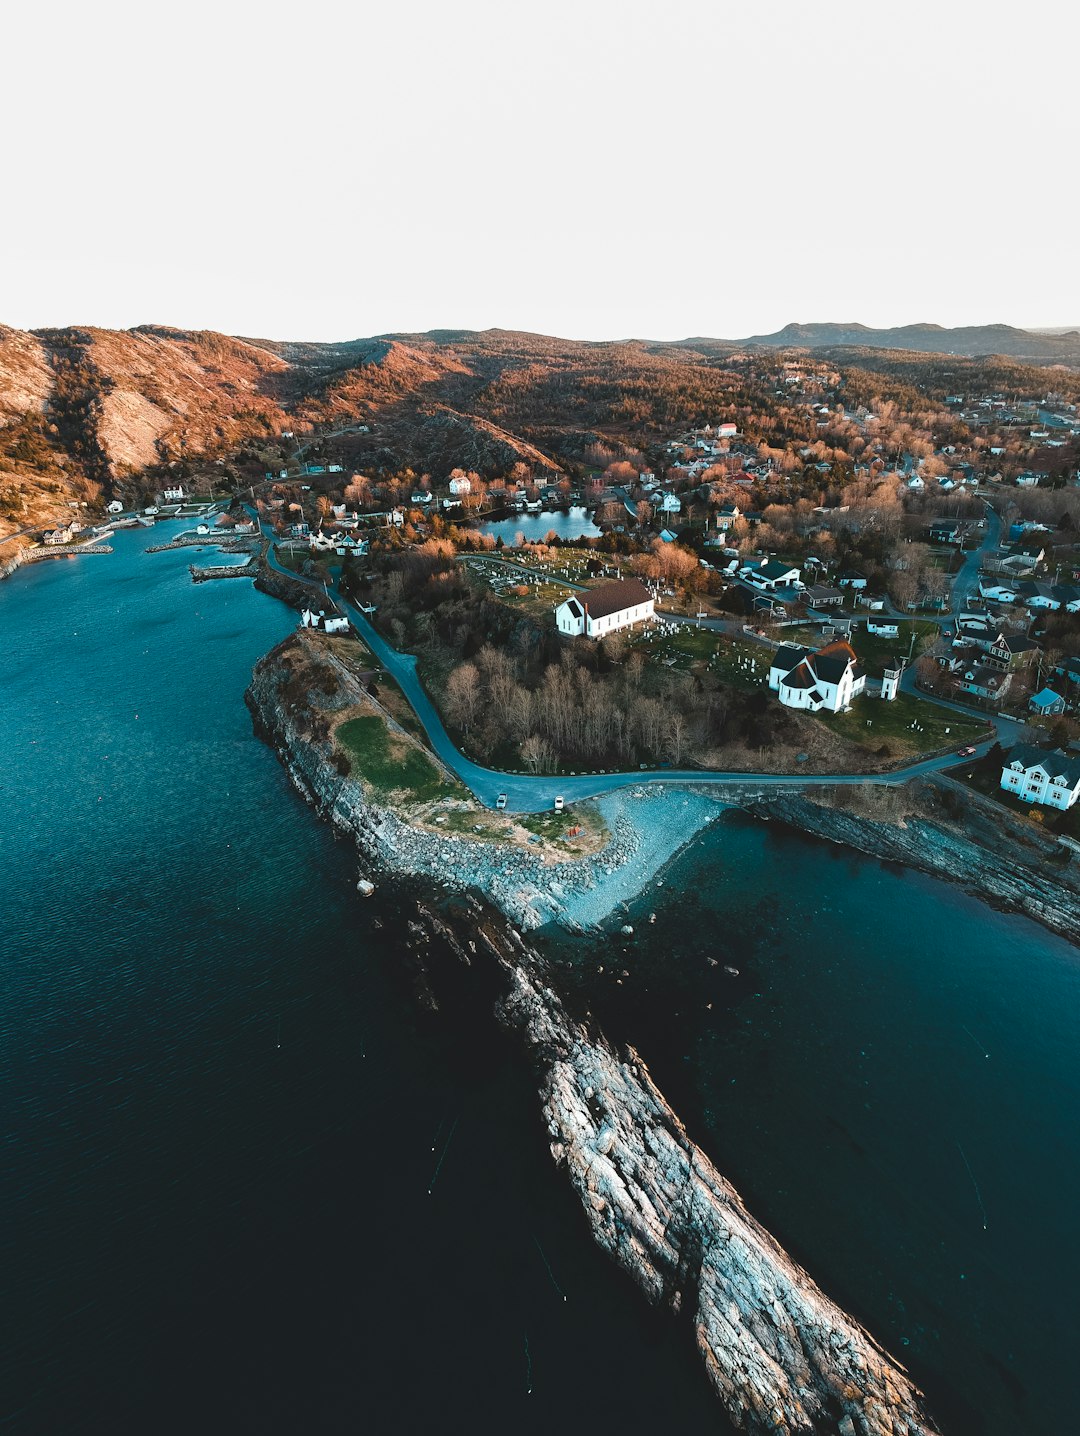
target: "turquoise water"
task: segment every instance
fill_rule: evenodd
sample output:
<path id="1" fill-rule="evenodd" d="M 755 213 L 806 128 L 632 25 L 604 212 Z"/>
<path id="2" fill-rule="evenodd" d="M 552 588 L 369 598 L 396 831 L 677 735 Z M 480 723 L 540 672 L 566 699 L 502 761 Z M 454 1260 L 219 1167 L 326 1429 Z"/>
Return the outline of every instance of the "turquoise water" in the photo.
<path id="1" fill-rule="evenodd" d="M 3 1103 L 0 1191 L 0 1426 L 13 1432 L 327 1432 L 495 1429 L 597 1431 L 609 1423 L 713 1422 L 714 1405 L 687 1335 L 641 1307 L 626 1281 L 593 1249 L 572 1196 L 550 1162 L 526 1072 L 490 1019 L 490 1000 L 457 995 L 440 1018 L 418 1018 L 395 945 L 402 923 L 391 898 L 357 899 L 353 858 L 289 788 L 274 755 L 254 738 L 242 699 L 253 662 L 295 625 L 294 614 L 240 580 L 191 585 L 184 552 L 143 555 L 169 529 L 117 534 L 113 556 L 34 565 L 0 586 L 0 713 L 3 909 L 0 937 L 0 1092 Z"/>
<path id="2" fill-rule="evenodd" d="M 529 542 L 542 541 L 550 531 L 554 531 L 560 539 L 569 540 L 585 537 L 598 537 L 602 531 L 592 522 L 590 510 L 584 507 L 574 507 L 567 510 L 555 510 L 518 514 L 506 519 L 482 523 L 478 526 L 481 532 L 502 538 L 505 545 L 512 545 L 518 533 L 522 533 Z"/>
<path id="3" fill-rule="evenodd" d="M 1025 919 L 999 914 L 952 886 L 732 814 L 702 837 L 642 899 L 630 916 L 638 937 L 606 944 L 606 990 L 588 978 L 594 1013 L 651 1058 L 653 1075 L 753 1211 L 820 1282 L 914 1372 L 946 1431 L 1010 1436 L 1076 1429 L 1068 1375 L 1079 1334 L 1073 1297 L 1080 1283 L 1076 1217 L 1080 1167 L 1080 952 Z"/>
<path id="4" fill-rule="evenodd" d="M 254 661 L 294 626 L 293 613 L 240 580 L 191 586 L 185 552 L 144 555 L 159 529 L 117 534 L 113 556 L 34 565 L 0 586 L 0 707 L 3 921 L 0 931 L 0 1082 L 4 1159 L 0 1167 L 0 1418 L 12 1432 L 525 1430 L 581 1432 L 724 1428 L 686 1331 L 644 1308 L 634 1288 L 593 1249 L 575 1201 L 552 1166 L 519 1052 L 490 1022 L 490 996 L 462 977 L 433 1019 L 414 1008 L 398 947 L 401 917 L 392 895 L 358 901 L 352 857 L 290 789 L 272 753 L 254 738 L 242 698 Z M 612 1036 L 634 1041 L 698 1139 L 814 1277 L 912 1367 L 949 1433 L 1021 1436 L 1073 1429 L 1066 1374 L 1076 1339 L 1078 1132 L 1080 961 L 1073 947 L 944 886 L 745 819 L 729 818 L 699 840 L 633 914 L 636 940 L 604 942 L 604 975 L 590 943 L 555 948 Z"/>

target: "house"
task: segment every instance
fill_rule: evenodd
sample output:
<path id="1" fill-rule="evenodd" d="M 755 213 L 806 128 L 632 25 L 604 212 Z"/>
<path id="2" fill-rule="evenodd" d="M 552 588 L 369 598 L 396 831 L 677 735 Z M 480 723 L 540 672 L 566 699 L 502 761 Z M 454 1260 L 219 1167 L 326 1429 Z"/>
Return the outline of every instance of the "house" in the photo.
<path id="1" fill-rule="evenodd" d="M 844 596 L 839 589 L 824 585 L 811 585 L 804 590 L 804 596 L 808 604 L 816 608 L 827 607 L 838 607 L 842 605 Z"/>
<path id="2" fill-rule="evenodd" d="M 343 616 L 333 616 L 324 618 L 323 625 L 323 629 L 327 634 L 348 632 L 350 627 L 348 619 Z"/>
<path id="3" fill-rule="evenodd" d="M 67 525 L 43 532 L 43 544 L 51 546 L 66 544 L 72 542 L 77 534 L 81 529 L 81 525 L 73 521 Z"/>
<path id="4" fill-rule="evenodd" d="M 801 586 L 801 573 L 800 569 L 777 560 L 770 560 L 745 573 L 747 581 L 764 590 L 772 591 L 782 586 Z"/>
<path id="5" fill-rule="evenodd" d="M 834 713 L 846 710 L 852 699 L 865 691 L 866 675 L 854 651 L 845 640 L 837 640 L 816 651 L 793 645 L 783 645 L 774 656 L 768 678 L 768 687 L 777 692 L 780 702 L 786 706 L 815 712 L 823 710 Z"/>
<path id="6" fill-rule="evenodd" d="M 724 422 L 717 425 L 716 434 L 718 438 L 731 438 L 736 437 L 738 432 L 736 424 L 732 422 Z"/>
<path id="7" fill-rule="evenodd" d="M 906 480 L 906 487 L 912 491 L 919 491 L 925 488 L 924 480 L 918 474 L 913 474 Z"/>
<path id="8" fill-rule="evenodd" d="M 1026 802 L 1032 802 L 1067 810 L 1075 804 L 1080 793 L 1080 757 L 1069 756 L 1059 750 L 1048 751 L 1029 745 L 1018 745 L 1012 749 L 1002 770 L 1000 787 Z"/>
<path id="9" fill-rule="evenodd" d="M 1031 711 L 1042 717 L 1048 717 L 1060 715 L 1065 711 L 1065 699 L 1048 687 L 1043 689 L 1029 700 L 1028 706 Z"/>
<path id="10" fill-rule="evenodd" d="M 638 579 L 611 581 L 573 595 L 556 607 L 556 621 L 559 632 L 571 636 L 583 635 L 592 638 L 598 638 L 652 618 L 654 614 L 654 599 L 646 586 Z"/>
<path id="11" fill-rule="evenodd" d="M 715 520 L 715 527 L 719 530 L 725 532 L 742 516 L 742 512 L 736 503 L 722 506 L 718 511 Z"/>
<path id="12" fill-rule="evenodd" d="M 459 496 L 470 493 L 471 489 L 471 483 L 469 478 L 464 475 L 460 475 L 451 478 L 449 482 L 449 490 L 452 495 Z"/>
<path id="13" fill-rule="evenodd" d="M 886 605 L 886 600 L 884 596 L 863 591 L 859 593 L 856 600 L 858 604 L 877 612 L 883 611 Z"/>
<path id="14" fill-rule="evenodd" d="M 947 544 L 959 544 L 961 540 L 961 531 L 959 523 L 953 520 L 938 520 L 929 525 L 929 537 L 932 542 Z"/>
<path id="15" fill-rule="evenodd" d="M 181 483 L 175 483 L 165 487 L 163 491 L 163 497 L 166 502 L 182 502 L 185 497 L 185 491 Z"/>
<path id="16" fill-rule="evenodd" d="M 1003 673 L 984 664 L 975 663 L 960 670 L 957 676 L 957 686 L 960 692 L 968 694 L 987 703 L 1000 703 L 1009 691 L 1012 681 L 1012 673 Z"/>
<path id="17" fill-rule="evenodd" d="M 868 579 L 861 572 L 849 569 L 841 571 L 837 578 L 837 583 L 840 588 L 850 588 L 856 591 L 867 588 Z"/>
<path id="18" fill-rule="evenodd" d="M 993 602 L 1008 603 L 1014 603 L 1018 596 L 1017 588 L 1011 584 L 993 583 L 988 583 L 980 578 L 979 585 L 980 596 Z"/>
<path id="19" fill-rule="evenodd" d="M 1028 666 L 1033 662 L 1040 651 L 1039 646 L 1031 639 L 1024 636 L 996 634 L 978 645 L 984 649 L 986 665 L 1004 672 L 1012 672 Z"/>
<path id="20" fill-rule="evenodd" d="M 681 512 L 682 504 L 678 496 L 672 493 L 665 493 L 660 501 L 658 506 L 661 512 L 668 513 L 677 513 Z"/>
<path id="21" fill-rule="evenodd" d="M 894 638 L 898 637 L 899 631 L 898 625 L 894 623 L 879 623 L 872 620 L 868 620 L 866 625 L 867 633 L 874 636 L 883 637 Z"/>
<path id="22" fill-rule="evenodd" d="M 659 536 L 662 541 L 668 543 L 675 542 L 677 538 L 676 532 L 666 528 L 660 531 Z"/>
<path id="23" fill-rule="evenodd" d="M 107 504 L 106 509 L 106 513 L 114 515 L 123 512 L 124 507 L 121 501 L 114 499 Z"/>

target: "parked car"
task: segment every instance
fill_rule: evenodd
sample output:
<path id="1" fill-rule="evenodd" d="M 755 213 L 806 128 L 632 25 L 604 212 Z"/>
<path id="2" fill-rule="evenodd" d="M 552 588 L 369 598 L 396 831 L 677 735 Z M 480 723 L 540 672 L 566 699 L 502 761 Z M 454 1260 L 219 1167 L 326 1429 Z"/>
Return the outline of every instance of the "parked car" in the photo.
<path id="1" fill-rule="evenodd" d="M 500 793 L 497 798 L 496 805 L 497 809 L 504 809 L 507 804 L 507 795 L 504 793 Z"/>
<path id="2" fill-rule="evenodd" d="M 977 751 L 975 746 L 967 746 L 958 750 L 957 756 L 964 758 L 974 755 Z"/>
<path id="3" fill-rule="evenodd" d="M 564 808 L 564 799 L 561 795 L 554 798 L 554 811 L 558 812 L 562 812 Z"/>

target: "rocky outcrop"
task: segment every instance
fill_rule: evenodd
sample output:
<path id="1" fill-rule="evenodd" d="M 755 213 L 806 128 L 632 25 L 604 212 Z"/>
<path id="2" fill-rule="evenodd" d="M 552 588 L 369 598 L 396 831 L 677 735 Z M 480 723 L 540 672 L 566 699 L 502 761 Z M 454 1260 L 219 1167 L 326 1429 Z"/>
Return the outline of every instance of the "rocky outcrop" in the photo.
<path id="1" fill-rule="evenodd" d="M 521 928 L 531 929 L 553 920 L 574 926 L 566 914 L 567 899 L 632 861 L 640 847 L 640 835 L 633 823 L 620 818 L 602 852 L 592 858 L 547 864 L 539 855 L 510 843 L 476 840 L 459 834 L 428 831 L 404 820 L 393 808 L 374 802 L 358 779 L 342 774 L 336 765 L 333 744 L 327 735 L 326 717 L 358 700 L 359 694 L 310 689 L 292 696 L 293 672 L 289 655 L 303 638 L 294 635 L 259 662 L 245 698 L 259 734 L 274 747 L 297 789 L 325 818 L 352 836 L 366 862 L 395 874 L 427 878 L 443 888 L 480 891 Z"/>
<path id="2" fill-rule="evenodd" d="M 806 832 L 855 849 L 879 859 L 896 862 L 961 885 L 967 891 L 997 907 L 1029 916 L 1073 941 L 1080 942 L 1080 862 L 1052 838 L 1013 818 L 1006 809 L 974 794 L 948 779 L 934 778 L 887 791 L 847 788 L 816 790 L 810 795 L 771 793 L 743 802 L 746 810 L 761 818 L 781 821 Z"/>
<path id="3" fill-rule="evenodd" d="M 737 1192 L 692 1141 L 633 1048 L 620 1052 L 569 1015 L 549 980 L 543 958 L 476 903 L 468 916 L 446 917 L 421 907 L 425 935 L 442 940 L 467 963 L 485 952 L 500 966 L 507 990 L 499 1008 L 505 1021 L 520 1033 L 534 1060 L 552 1156 L 569 1176 L 597 1243 L 634 1278 L 650 1300 L 690 1320 L 710 1379 L 734 1425 L 748 1433 L 839 1433 L 843 1436 L 914 1436 L 936 1430 L 924 1411 L 921 1394 L 904 1371 L 862 1327 L 832 1302 L 747 1211 Z"/>

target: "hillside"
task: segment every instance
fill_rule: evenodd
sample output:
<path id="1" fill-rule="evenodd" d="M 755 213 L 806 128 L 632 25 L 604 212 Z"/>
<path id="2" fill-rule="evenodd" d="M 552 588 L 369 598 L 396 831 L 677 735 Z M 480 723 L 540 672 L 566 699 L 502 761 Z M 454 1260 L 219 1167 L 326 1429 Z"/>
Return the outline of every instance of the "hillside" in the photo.
<path id="1" fill-rule="evenodd" d="M 998 355 L 1039 363 L 1080 364 L 1080 331 L 1029 331 L 1002 324 L 995 324 L 950 329 L 934 324 L 917 324 L 888 329 L 874 329 L 858 323 L 792 323 L 773 334 L 753 336 L 742 341 L 746 345 L 786 348 L 832 348 L 849 346 L 971 356 Z"/>
<path id="2" fill-rule="evenodd" d="M 690 427 L 731 420 L 752 439 L 784 449 L 818 440 L 818 426 L 778 388 L 787 344 L 823 354 L 851 394 L 891 399 L 917 409 L 919 391 L 940 404 L 964 365 L 971 393 L 993 384 L 1030 397 L 1047 391 L 1047 374 L 1017 354 L 1041 346 L 1041 365 L 1080 351 L 1077 334 L 1035 336 L 1003 325 L 953 331 L 922 325 L 881 332 L 856 325 L 799 325 L 738 345 L 722 340 L 584 342 L 498 329 L 383 335 L 337 343 L 287 342 L 145 325 L 124 332 L 82 327 L 28 332 L 0 327 L 0 537 L 58 521 L 75 503 L 98 507 L 107 497 L 146 503 L 171 475 L 205 490 L 225 477 L 245 486 L 298 460 L 339 464 L 346 473 L 442 479 L 457 465 L 494 479 L 522 464 L 539 478 L 644 455 Z M 943 360 L 953 346 L 1006 357 Z M 1053 387 L 1072 390 L 1071 378 L 1058 370 Z"/>

